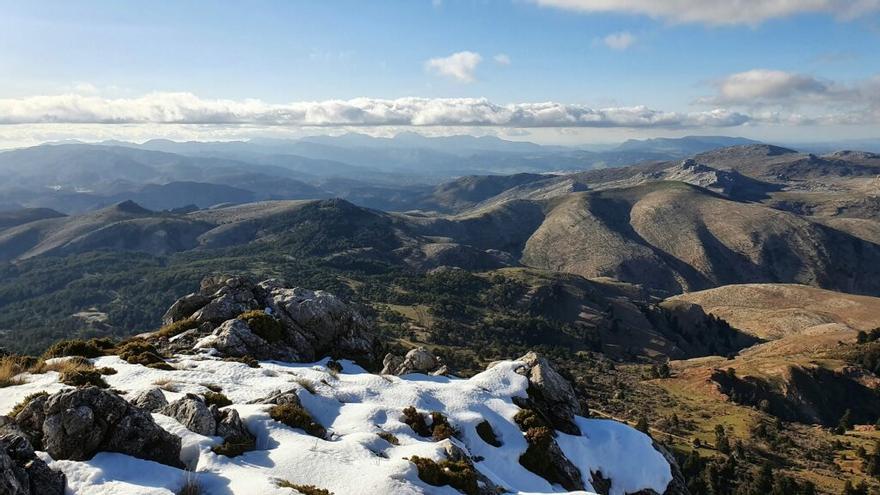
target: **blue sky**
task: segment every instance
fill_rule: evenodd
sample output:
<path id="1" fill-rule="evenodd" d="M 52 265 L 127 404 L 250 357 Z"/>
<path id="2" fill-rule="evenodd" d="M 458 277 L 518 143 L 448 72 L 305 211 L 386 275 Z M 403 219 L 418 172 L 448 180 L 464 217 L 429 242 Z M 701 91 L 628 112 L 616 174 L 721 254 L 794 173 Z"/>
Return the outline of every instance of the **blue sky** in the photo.
<path id="1" fill-rule="evenodd" d="M 161 133 L 171 137 L 221 137 L 260 133 L 297 134 L 357 129 L 377 133 L 393 132 L 426 119 L 369 120 L 380 125 L 329 117 L 317 127 L 307 118 L 274 122 L 266 117 L 266 108 L 293 103 L 364 98 L 388 101 L 418 96 L 419 112 L 433 100 L 484 99 L 497 106 L 552 102 L 567 112 L 573 104 L 576 124 L 542 117 L 539 125 L 496 115 L 455 121 L 448 113 L 424 126 L 425 133 L 490 133 L 548 141 L 611 141 L 628 137 L 689 134 L 770 135 L 797 141 L 816 137 L 877 137 L 880 111 L 880 0 L 751 0 L 782 6 L 752 15 L 704 8 L 720 0 L 674 0 L 658 10 L 647 0 L 622 0 L 618 9 L 600 0 L 461 0 L 200 2 L 192 1 L 54 1 L 0 1 L 0 123 L 0 142 L 33 141 L 55 134 L 83 138 Z M 637 108 L 663 113 L 637 124 L 604 110 Z M 217 101 L 260 101 L 261 109 L 226 111 L 215 122 Z M 738 115 L 704 125 L 697 115 L 714 109 Z M 181 111 L 179 98 L 159 98 L 154 95 L 186 93 L 195 98 Z M 84 97 L 59 103 L 62 95 Z M 89 115 L 71 115 L 86 106 Z M 3 121 L 2 112 L 17 116 Z M 108 100 L 118 100 L 112 112 Z"/>

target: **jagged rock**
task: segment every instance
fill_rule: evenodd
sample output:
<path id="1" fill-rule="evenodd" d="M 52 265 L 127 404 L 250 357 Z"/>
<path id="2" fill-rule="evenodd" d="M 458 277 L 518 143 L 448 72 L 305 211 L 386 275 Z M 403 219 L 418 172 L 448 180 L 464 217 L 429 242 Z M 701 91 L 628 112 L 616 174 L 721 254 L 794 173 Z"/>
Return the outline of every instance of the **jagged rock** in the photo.
<path id="1" fill-rule="evenodd" d="M 366 321 L 355 311 L 334 295 L 324 291 L 313 291 L 301 288 L 280 288 L 278 280 L 269 280 L 258 285 L 258 289 L 265 294 L 264 304 L 284 325 L 294 335 L 288 341 L 296 347 L 302 359 L 310 361 L 329 354 L 336 356 L 372 360 L 375 344 L 375 338 L 371 333 Z"/>
<path id="2" fill-rule="evenodd" d="M 223 438 L 225 441 L 237 444 L 255 445 L 256 440 L 255 436 L 246 428 L 237 411 L 230 408 L 215 413 L 216 427 L 215 434 Z"/>
<path id="3" fill-rule="evenodd" d="M 295 351 L 283 345 L 274 346 L 253 332 L 245 321 L 237 319 L 232 319 L 226 321 L 214 330 L 212 334 L 198 341 L 195 345 L 195 349 L 214 349 L 224 356 L 235 357 L 251 356 L 257 359 L 280 359 L 291 358 L 290 354 L 295 353 Z"/>
<path id="4" fill-rule="evenodd" d="M 167 310 L 162 319 L 163 325 L 168 325 L 178 321 L 183 320 L 189 317 L 199 309 L 203 307 L 212 300 L 209 296 L 199 293 L 193 293 L 188 295 L 184 296 L 179 299 Z"/>
<path id="5" fill-rule="evenodd" d="M 193 394 L 187 394 L 186 396 L 171 403 L 157 411 L 159 414 L 163 414 L 174 418 L 189 430 L 202 435 L 210 436 L 214 436 L 217 426 L 216 421 L 212 412 L 201 397 Z"/>
<path id="6" fill-rule="evenodd" d="M 11 434 L 0 435 L 0 493 L 7 495 L 64 495 L 66 483 L 65 475 L 49 468 L 46 463 L 36 456 L 32 446 L 23 435 Z"/>
<path id="7" fill-rule="evenodd" d="M 404 375 L 410 373 L 419 373 L 444 374 L 448 371 L 441 361 L 428 350 L 422 346 L 411 350 L 402 358 L 389 353 L 384 357 L 382 374 Z"/>
<path id="8" fill-rule="evenodd" d="M 255 284 L 241 277 L 211 277 L 203 280 L 199 291 L 183 297 L 173 304 L 164 317 L 166 325 L 189 317 L 202 324 L 198 329 L 189 331 L 192 335 L 181 341 L 200 349 L 214 348 L 220 355 L 292 361 L 311 361 L 326 355 L 370 362 L 374 359 L 375 340 L 366 321 L 357 312 L 330 293 L 299 288 L 288 288 L 279 280 L 271 279 Z M 246 322 L 236 319 L 243 313 L 254 310 L 262 310 L 280 324 L 282 334 L 270 337 L 253 331 Z M 170 350 L 181 353 L 180 342 L 174 342 Z"/>
<path id="9" fill-rule="evenodd" d="M 272 404 L 277 405 L 292 404 L 301 407 L 301 402 L 297 393 L 297 389 L 280 392 L 276 392 L 264 398 L 249 402 L 252 404 Z"/>
<path id="10" fill-rule="evenodd" d="M 168 402 L 160 388 L 154 388 L 153 389 L 145 390 L 141 392 L 130 401 L 132 405 L 151 412 L 156 412 L 160 409 L 168 405 Z"/>
<path id="11" fill-rule="evenodd" d="M 402 366 L 404 359 L 403 357 L 391 353 L 387 353 L 383 359 L 383 368 L 380 373 L 384 375 L 391 374 L 396 374 L 396 370 Z"/>
<path id="12" fill-rule="evenodd" d="M 89 460 L 99 451 L 117 452 L 176 467 L 182 467 L 180 456 L 181 440 L 158 426 L 148 412 L 133 406 L 114 393 L 95 387 L 63 390 L 47 397 L 40 397 L 28 404 L 16 418 L 16 422 L 32 438 L 38 439 L 37 445 L 55 459 Z"/>
<path id="13" fill-rule="evenodd" d="M 581 415 L 581 407 L 573 388 L 569 382 L 559 374 L 549 361 L 533 351 L 517 359 L 525 364 L 525 368 L 518 371 L 529 379 L 529 407 L 537 411 L 549 421 L 554 428 L 566 433 L 579 435 L 580 431 L 574 422 L 574 415 Z"/>
<path id="14" fill-rule="evenodd" d="M 39 395 L 28 403 L 15 417 L 14 420 L 17 425 L 26 435 L 29 441 L 34 445 L 41 445 L 42 441 L 42 429 L 45 418 L 44 408 L 49 396 L 46 395 Z"/>

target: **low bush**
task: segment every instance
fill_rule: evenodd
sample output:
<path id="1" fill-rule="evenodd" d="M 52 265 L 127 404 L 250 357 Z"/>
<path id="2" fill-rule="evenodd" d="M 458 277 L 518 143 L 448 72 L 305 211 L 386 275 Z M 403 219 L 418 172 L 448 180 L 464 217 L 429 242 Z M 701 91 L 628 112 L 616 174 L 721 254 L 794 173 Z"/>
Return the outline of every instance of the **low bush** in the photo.
<path id="1" fill-rule="evenodd" d="M 553 431 L 549 428 L 541 426 L 530 428 L 525 432 L 525 436 L 528 446 L 525 452 L 520 456 L 519 461 L 522 466 L 534 473 L 553 483 L 562 483 L 565 481 L 559 478 L 553 459 L 549 454 L 549 451 L 554 438 Z"/>
<path id="2" fill-rule="evenodd" d="M 533 410 L 531 409 L 521 409 L 514 417 L 514 422 L 520 427 L 521 431 L 526 431 L 533 428 L 546 427 L 550 426 Z"/>
<path id="3" fill-rule="evenodd" d="M 142 340 L 132 340 L 121 346 L 118 350 L 118 354 L 120 358 L 131 364 L 139 364 L 145 366 L 160 363 L 166 363 L 154 346 Z"/>
<path id="4" fill-rule="evenodd" d="M 198 327 L 199 323 L 192 319 L 184 319 L 162 327 L 157 331 L 155 335 L 162 338 L 171 338 L 184 332 Z"/>
<path id="5" fill-rule="evenodd" d="M 81 356 L 87 358 L 97 358 L 105 355 L 114 348 L 114 343 L 108 339 L 92 339 L 88 340 L 74 339 L 69 340 L 64 340 L 54 343 L 44 354 L 44 358 L 52 358 L 74 356 Z"/>
<path id="6" fill-rule="evenodd" d="M 412 405 L 402 410 L 403 416 L 403 422 L 412 428 L 414 432 L 423 437 L 427 437 L 432 435 L 432 431 L 428 426 L 423 414 L 419 413 Z"/>
<path id="7" fill-rule="evenodd" d="M 27 369 L 22 365 L 24 364 L 18 356 L 6 356 L 1 358 L 0 359 L 0 388 L 17 385 L 24 383 L 24 379 L 18 376 Z"/>
<path id="8" fill-rule="evenodd" d="M 468 495 L 479 495 L 479 489 L 476 472 L 473 466 L 467 461 L 457 461 L 445 460 L 438 462 L 431 459 L 414 456 L 409 459 L 417 467 L 419 478 L 426 483 L 435 486 L 450 486 Z"/>
<path id="9" fill-rule="evenodd" d="M 209 406 L 216 405 L 218 408 L 227 406 L 232 404 L 232 401 L 223 394 L 219 392 L 208 391 L 204 394 L 205 404 Z"/>
<path id="10" fill-rule="evenodd" d="M 324 438 L 326 434 L 324 427 L 314 421 L 310 414 L 303 407 L 293 404 L 280 404 L 272 407 L 269 412 L 271 418 L 284 424 L 290 427 L 304 430 L 308 434 L 320 438 Z"/>
<path id="11" fill-rule="evenodd" d="M 88 386 L 90 385 L 102 388 L 108 388 L 109 386 L 102 377 L 100 372 L 93 368 L 78 368 L 65 371 L 60 374 L 59 381 L 64 384 L 77 387 Z"/>
<path id="12" fill-rule="evenodd" d="M 253 333 L 259 336 L 269 343 L 274 343 L 283 339 L 284 335 L 284 328 L 280 321 L 265 312 L 261 310 L 253 310 L 240 314 L 238 318 L 246 323 Z"/>
<path id="13" fill-rule="evenodd" d="M 276 483 L 277 486 L 283 488 L 290 488 L 299 492 L 303 495 L 335 495 L 328 490 L 319 488 L 313 485 L 307 485 L 295 484 L 285 480 L 278 480 Z"/>
<path id="14" fill-rule="evenodd" d="M 431 436 L 434 441 L 441 441 L 456 435 L 456 431 L 449 423 L 447 418 L 440 412 L 435 411 L 431 413 L 432 422 L 431 429 L 432 431 Z"/>
<path id="15" fill-rule="evenodd" d="M 378 436 L 392 445 L 399 446 L 399 440 L 396 436 L 389 432 L 381 432 L 377 433 Z"/>
<path id="16" fill-rule="evenodd" d="M 235 457 L 247 452 L 252 451 L 256 448 L 255 440 L 248 438 L 242 438 L 240 439 L 227 439 L 220 445 L 212 446 L 212 450 L 215 454 L 229 457 Z"/>

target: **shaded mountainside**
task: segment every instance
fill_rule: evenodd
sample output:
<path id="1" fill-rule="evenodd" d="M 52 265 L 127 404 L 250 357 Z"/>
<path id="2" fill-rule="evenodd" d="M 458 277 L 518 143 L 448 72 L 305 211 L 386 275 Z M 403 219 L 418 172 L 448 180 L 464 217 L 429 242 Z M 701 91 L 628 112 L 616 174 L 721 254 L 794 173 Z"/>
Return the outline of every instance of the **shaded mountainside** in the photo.
<path id="1" fill-rule="evenodd" d="M 527 265 L 579 274 L 588 277 L 606 276 L 672 292 L 701 289 L 734 283 L 757 282 L 796 282 L 849 292 L 872 294 L 880 290 L 874 268 L 880 259 L 880 248 L 876 245 L 790 214 L 759 205 L 734 202 L 702 189 L 682 183 L 664 182 L 625 189 L 573 194 L 550 203 L 546 218 L 524 245 L 522 262 Z"/>
<path id="2" fill-rule="evenodd" d="M 280 244 L 293 253 L 336 257 L 341 264 L 370 259 L 424 270 L 446 265 L 476 270 L 516 264 L 592 277 L 608 277 L 670 294 L 738 283 L 799 283 L 848 293 L 880 294 L 880 246 L 811 220 L 756 203 L 737 202 L 710 190 L 682 182 L 658 181 L 632 187 L 570 193 L 552 199 L 504 201 L 477 207 L 459 215 L 397 214 L 362 208 L 343 200 L 271 201 L 220 207 L 179 214 L 153 212 L 129 202 L 84 215 L 37 220 L 0 231 L 0 259 L 13 260 L 47 254 L 62 255 L 105 249 L 163 254 L 250 245 L 255 249 L 271 249 Z"/>

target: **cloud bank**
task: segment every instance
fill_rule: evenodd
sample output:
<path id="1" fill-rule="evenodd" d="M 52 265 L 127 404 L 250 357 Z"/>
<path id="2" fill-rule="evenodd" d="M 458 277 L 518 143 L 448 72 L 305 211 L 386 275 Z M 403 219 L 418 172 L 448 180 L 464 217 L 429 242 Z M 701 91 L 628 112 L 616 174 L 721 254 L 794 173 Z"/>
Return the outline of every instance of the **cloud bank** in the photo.
<path id="1" fill-rule="evenodd" d="M 222 100 L 202 99 L 191 93 L 152 93 L 138 98 L 107 99 L 98 96 L 72 94 L 11 99 L 0 99 L 0 124 L 169 124 L 289 126 L 297 127 L 368 126 L 444 126 L 555 127 L 724 127 L 741 125 L 751 120 L 747 115 L 722 109 L 693 112 L 668 112 L 642 106 L 601 108 L 552 102 L 534 103 L 496 104 L 484 98 L 410 98 L 384 99 L 362 98 L 280 104 L 272 104 L 257 100 Z"/>
<path id="2" fill-rule="evenodd" d="M 678 23 L 702 23 L 712 25 L 734 25 L 739 24 L 756 25 L 768 20 L 806 13 L 817 13 L 830 14 L 842 20 L 849 20 L 868 13 L 880 11 L 880 0 L 688 0 L 531 0 L 540 5 L 588 13 L 620 13 L 639 14 Z"/>
<path id="3" fill-rule="evenodd" d="M 808 76 L 775 71 L 756 70 L 732 75 L 716 82 L 717 94 L 697 100 L 708 109 L 693 111 L 669 111 L 642 106 L 595 108 L 586 105 L 549 102 L 498 104 L 485 98 L 426 98 L 412 97 L 392 99 L 360 98 L 345 100 L 308 101 L 275 104 L 256 99 L 205 99 L 191 93 L 153 93 L 131 98 L 109 98 L 93 94 L 69 94 L 0 99 L 0 125 L 79 124 L 240 126 L 300 128 L 305 127 L 432 127 L 577 128 L 716 128 L 758 124 L 777 124 L 792 125 L 880 123 L 880 77 L 848 85 L 819 80 Z M 802 106 L 810 111 L 799 114 Z"/>

